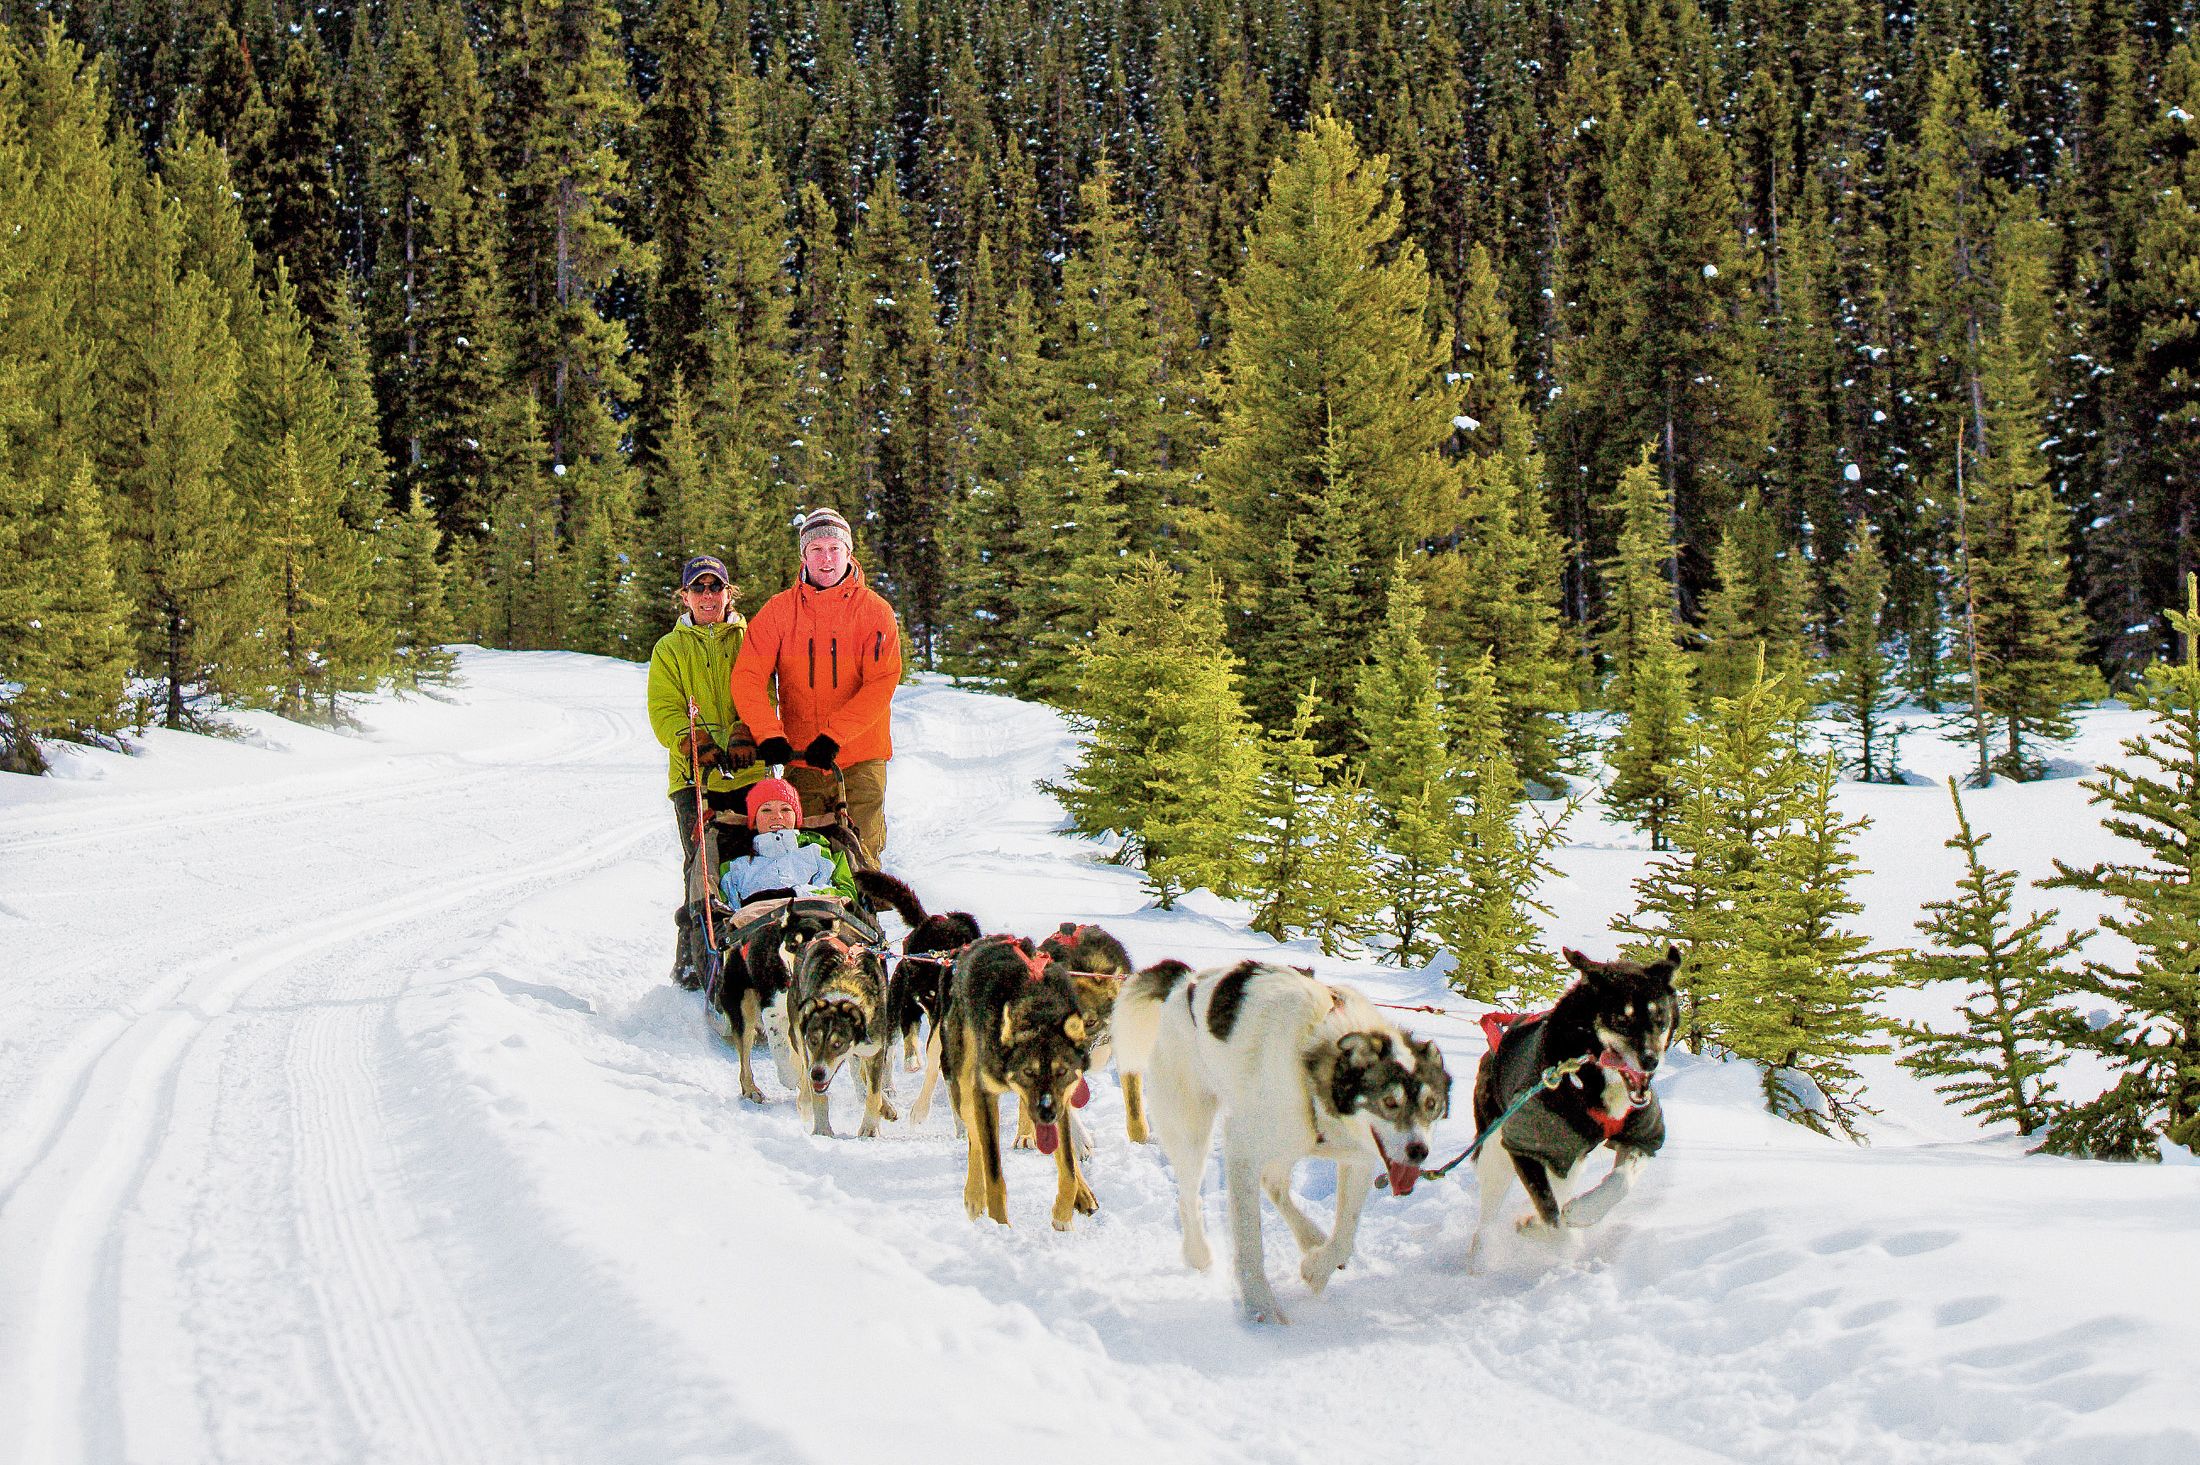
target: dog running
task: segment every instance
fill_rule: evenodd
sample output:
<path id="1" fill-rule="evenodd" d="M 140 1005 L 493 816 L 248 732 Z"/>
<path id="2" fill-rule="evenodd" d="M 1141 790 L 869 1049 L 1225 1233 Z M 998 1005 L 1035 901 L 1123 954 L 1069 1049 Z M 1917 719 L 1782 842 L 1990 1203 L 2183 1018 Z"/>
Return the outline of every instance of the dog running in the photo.
<path id="1" fill-rule="evenodd" d="M 1269 1283 L 1262 1255 L 1260 1197 L 1265 1190 L 1301 1248 L 1301 1277 L 1317 1295 L 1351 1256 L 1358 1219 L 1377 1167 L 1386 1169 L 1394 1194 L 1409 1193 L 1428 1154 L 1429 1127 L 1448 1113 L 1450 1079 L 1435 1044 L 1416 1040 L 1355 991 L 1318 982 L 1308 970 L 1249 961 L 1196 974 L 1172 960 L 1133 976 L 1115 1007 L 1114 1033 L 1120 1070 L 1147 1076 L 1147 1109 L 1177 1182 L 1185 1262 L 1202 1271 L 1213 1262 L 1201 1215 L 1200 1190 L 1217 1118 L 1224 1120 L 1224 1167 L 1239 1303 L 1251 1321 L 1281 1324 L 1288 1320 Z M 1332 1159 L 1338 1169 L 1334 1230 L 1327 1237 L 1293 1200 L 1288 1183 L 1295 1163 L 1309 1157 Z"/>
<path id="2" fill-rule="evenodd" d="M 915 1070 L 920 1064 L 917 1045 L 920 1028 L 924 1031 L 921 1062 L 923 1078 L 909 1117 L 912 1125 L 921 1125 L 929 1113 L 933 1092 L 941 1071 L 942 1025 L 948 999 L 950 979 L 955 957 L 982 934 L 976 918 L 967 912 L 933 913 L 914 925 L 904 939 L 902 959 L 897 963 L 889 985 L 889 1027 L 901 1039 L 906 1067 Z"/>
<path id="3" fill-rule="evenodd" d="M 998 1100 L 1011 1093 L 1032 1117 L 1037 1148 L 1056 1157 L 1059 1189 L 1051 1213 L 1055 1229 L 1068 1230 L 1076 1213 L 1094 1214 L 1099 1204 L 1082 1175 L 1074 1143 L 1065 1143 L 1061 1132 L 1090 1059 L 1090 1041 L 1069 972 L 1022 938 L 997 935 L 985 937 L 965 949 L 955 962 L 943 1031 L 944 1065 L 950 1096 L 963 1126 L 967 1148 L 965 1209 L 973 1221 L 984 1215 L 1008 1225 L 1001 1157 Z"/>
<path id="4" fill-rule="evenodd" d="M 888 1035 L 885 968 L 872 934 L 845 920 L 811 939 L 798 956 L 787 994 L 787 1030 L 798 1079 L 797 1102 L 816 1135 L 832 1136 L 828 1096 L 833 1078 L 844 1061 L 853 1058 L 866 1103 L 859 1137 L 875 1137 L 882 1118 L 896 1118 L 886 1086 Z"/>
<path id="5" fill-rule="evenodd" d="M 1597 961 L 1569 948 L 1563 954 L 1581 976 L 1547 1013 L 1492 1027 L 1495 1045 L 1481 1059 L 1474 1090 L 1475 1121 L 1484 1143 L 1476 1162 L 1480 1201 L 1468 1266 L 1475 1265 L 1483 1232 L 1516 1176 L 1535 1209 L 1519 1226 L 1524 1233 L 1590 1226 L 1607 1216 L 1628 1191 L 1635 1171 L 1663 1146 L 1666 1126 L 1650 1081 L 1674 1035 L 1679 1009 L 1671 979 L 1683 960 L 1678 947 L 1669 947 L 1661 959 L 1648 965 L 1629 960 Z M 1572 1060 L 1582 1065 L 1554 1088 L 1540 1090 L 1494 1132 L 1489 1129 L 1522 1094 L 1538 1087 L 1546 1068 Z M 1590 1155 L 1607 1146 L 1614 1152 L 1613 1170 L 1596 1188 L 1575 1194 Z"/>
<path id="6" fill-rule="evenodd" d="M 1089 1095 L 1089 1076 L 1104 1068 L 1111 1054 L 1111 1017 L 1122 983 L 1135 970 L 1127 950 L 1119 940 L 1097 925 L 1065 921 L 1038 945 L 1041 953 L 1065 966 L 1075 990 L 1091 1047 L 1086 1084 L 1080 1087 L 1067 1121 L 1071 1139 L 1083 1161 L 1092 1154 L 1091 1141 L 1079 1113 Z M 1126 1080 L 1124 1090 L 1127 1129 L 1135 1143 L 1144 1141 L 1146 1125 L 1136 1080 Z M 1015 1148 L 1032 1148 L 1033 1138 L 1029 1114 L 1019 1111 Z"/>

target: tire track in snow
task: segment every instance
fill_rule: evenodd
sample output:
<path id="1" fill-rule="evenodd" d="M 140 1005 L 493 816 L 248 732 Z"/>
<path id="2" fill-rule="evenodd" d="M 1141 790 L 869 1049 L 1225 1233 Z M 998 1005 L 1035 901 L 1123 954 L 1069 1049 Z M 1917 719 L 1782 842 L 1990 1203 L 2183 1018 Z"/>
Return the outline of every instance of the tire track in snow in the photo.
<path id="1" fill-rule="evenodd" d="M 511 1442 L 528 1438 L 529 1430 L 439 1269 L 419 1263 L 420 1218 L 408 1202 L 368 1053 L 374 1048 L 369 1014 L 357 1008 L 322 1008 L 300 1016 L 288 1064 L 294 1095 L 292 1121 L 299 1166 L 300 1232 L 338 1378 L 373 1458 L 401 1462 L 447 1461 L 457 1465 L 512 1458 Z"/>
<path id="2" fill-rule="evenodd" d="M 433 915 L 517 888 L 534 887 L 611 862 L 659 831 L 658 820 L 640 820 L 573 853 L 454 883 L 447 876 L 423 882 L 364 911 L 321 919 L 273 938 L 244 943 L 188 964 L 157 983 L 132 1013 L 97 1022 L 53 1070 L 0 1164 L 0 1420 L 21 1420 L 22 1449 L 11 1458 L 42 1462 L 80 1459 L 86 1438 L 88 1379 L 99 1366 L 115 1367 L 112 1347 L 101 1358 L 90 1346 L 93 1313 L 111 1318 L 121 1299 L 100 1294 L 106 1248 L 158 1147 L 178 1071 L 193 1044 L 252 987 L 320 951 L 384 927 Z"/>

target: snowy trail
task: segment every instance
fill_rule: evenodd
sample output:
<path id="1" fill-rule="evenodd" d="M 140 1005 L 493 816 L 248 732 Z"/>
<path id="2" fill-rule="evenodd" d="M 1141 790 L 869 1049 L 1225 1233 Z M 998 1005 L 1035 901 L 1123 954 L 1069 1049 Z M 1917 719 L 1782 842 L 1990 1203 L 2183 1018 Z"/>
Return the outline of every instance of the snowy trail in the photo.
<path id="1" fill-rule="evenodd" d="M 472 654 L 450 700 L 376 704 L 364 739 L 251 720 L 256 746 L 156 735 L 146 758 L 73 755 L 59 780 L 0 783 L 0 943 L 14 1000 L 0 1016 L 0 1459 L 32 1461 L 819 1461 L 889 1447 L 897 1457 L 1309 1461 L 1398 1447 L 1499 1463 L 1591 1448 L 1645 1461 L 2191 1461 L 2200 1445 L 2179 1389 L 2200 1344 L 2188 1254 L 2200 1167 L 2108 1167 L 2029 1158 L 1950 1115 L 1890 1065 L 1873 1069 L 1877 1147 L 1847 1147 L 1762 1118 L 1744 1071 L 1683 1060 L 1661 1079 L 1676 1138 L 1617 1217 L 1569 1253 L 1502 1236 L 1486 1275 L 1463 1271 L 1472 1195 L 1453 1183 L 1371 1201 L 1355 1263 L 1317 1300 L 1295 1283 L 1280 1228 L 1268 1248 L 1293 1328 L 1253 1332 L 1234 1320 L 1226 1279 L 1180 1266 L 1171 1181 L 1154 1151 L 1128 1144 L 1113 1083 L 1095 1085 L 1097 1217 L 1062 1235 L 1046 1226 L 1052 1161 L 1011 1153 L 1008 1230 L 962 1217 L 960 1145 L 944 1112 L 871 1141 L 809 1137 L 764 1063 L 765 1106 L 739 1101 L 732 1056 L 662 973 L 676 857 L 636 667 L 578 657 Z M 924 684 L 898 699 L 890 861 L 935 906 L 1034 934 L 1072 917 L 1106 922 L 1142 961 L 1277 953 L 1222 901 L 1149 911 L 1133 877 L 1056 832 L 1060 811 L 1033 783 L 1060 773 L 1070 743 L 1051 711 Z M 1903 940 L 1920 900 L 1944 894 L 1945 795 L 1918 788 L 1855 791 L 1881 822 L 1867 853 L 1874 939 Z M 1979 796 L 2001 862 L 2084 854 L 2083 796 L 2067 783 Z M 1592 824 L 1566 852 L 1555 935 L 1596 947 L 1642 856 Z M 1289 949 L 1396 1002 L 1444 1001 L 1440 981 Z M 1463 1019 L 1413 1019 L 1445 1044 L 1462 1110 L 1479 1038 Z M 1307 1167 L 1300 1186 L 1317 1211 L 1333 1201 L 1326 1169 Z M 2088 756 L 2113 749 L 2108 723 L 2089 729 Z"/>

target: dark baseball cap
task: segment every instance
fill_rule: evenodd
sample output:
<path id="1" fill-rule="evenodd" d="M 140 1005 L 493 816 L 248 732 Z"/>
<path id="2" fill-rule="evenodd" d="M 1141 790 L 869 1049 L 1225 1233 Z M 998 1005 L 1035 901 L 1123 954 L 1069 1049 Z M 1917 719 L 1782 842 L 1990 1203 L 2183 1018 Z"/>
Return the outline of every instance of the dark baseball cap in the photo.
<path id="1" fill-rule="evenodd" d="M 681 570 L 680 584 L 683 589 L 690 587 L 698 579 L 706 575 L 715 575 L 721 582 L 731 585 L 731 577 L 722 561 L 716 557 L 708 555 L 698 555 L 687 560 Z"/>

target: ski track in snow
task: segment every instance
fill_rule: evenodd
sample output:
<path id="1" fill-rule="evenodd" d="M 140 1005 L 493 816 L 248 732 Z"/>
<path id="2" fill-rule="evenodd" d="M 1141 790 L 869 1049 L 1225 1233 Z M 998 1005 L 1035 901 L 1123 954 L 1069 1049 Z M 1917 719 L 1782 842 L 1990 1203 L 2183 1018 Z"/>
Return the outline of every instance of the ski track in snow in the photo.
<path id="1" fill-rule="evenodd" d="M 826 1460 L 877 1448 L 927 1462 L 1027 1453 L 1057 1460 L 1316 1461 L 1401 1445 L 1497 1463 L 1592 1448 L 1643 1461 L 2191 1461 L 2200 1449 L 2178 1390 L 2200 1333 L 2179 1298 L 2200 1170 L 2040 1160 L 1973 1128 L 1886 1060 L 1871 1065 L 1875 1147 L 1826 1142 L 1758 1114 L 1749 1072 L 1680 1057 L 1661 1076 L 1675 1138 L 1610 1223 L 1561 1249 L 1493 1230 L 1486 1273 L 1464 1272 L 1472 1192 L 1449 1181 L 1370 1201 L 1356 1258 L 1319 1299 L 1298 1285 L 1289 1237 L 1271 1220 L 1267 1262 L 1294 1327 L 1250 1330 L 1233 1313 L 1217 1166 L 1205 1178 L 1216 1272 L 1181 1266 L 1171 1179 L 1155 1151 L 1129 1145 L 1113 1081 L 1095 1083 L 1091 1180 L 1103 1209 L 1065 1235 L 1048 1228 L 1052 1160 L 1008 1155 L 1010 1229 L 963 1218 L 961 1145 L 944 1110 L 871 1141 L 812 1138 L 764 1061 L 765 1106 L 739 1100 L 732 1054 L 663 974 L 677 861 L 637 667 L 574 656 L 469 652 L 450 696 L 375 703 L 358 738 L 246 718 L 252 746 L 155 733 L 143 758 L 67 752 L 59 779 L 0 781 L 0 926 L 13 1002 L 0 1017 L 0 1459 L 33 1462 Z M 1172 913 L 1149 910 L 1134 877 L 1067 836 L 1037 780 L 1059 776 L 1073 743 L 1053 711 L 923 683 L 898 698 L 889 862 L 935 907 L 1035 935 L 1068 918 L 1104 921 L 1141 961 L 1279 954 L 1403 1003 L 1444 1002 L 1441 978 L 1281 947 L 1245 931 L 1241 908 L 1197 894 Z M 1953 886 L 1944 791 L 1847 787 L 1844 801 L 1875 818 L 1860 884 L 1874 941 L 1906 943 L 1919 905 Z M 2068 779 L 1968 796 L 1991 862 L 2036 871 L 2107 848 Z M 1552 937 L 1602 951 L 1644 856 L 1589 811 L 1563 852 Z M 1408 1015 L 1448 1053 L 1456 1111 L 1438 1138 L 1460 1145 L 1479 1036 L 1464 1016 Z M 2110 757 L 2129 714 L 2090 714 L 2074 757 Z M 1302 1166 L 1299 1187 L 1318 1216 L 1335 1201 L 1327 1167 Z M 858 1104 L 843 1078 L 835 1124 L 852 1133 Z M 1910 756 L 1932 775 L 1942 746 L 1917 739 Z"/>

